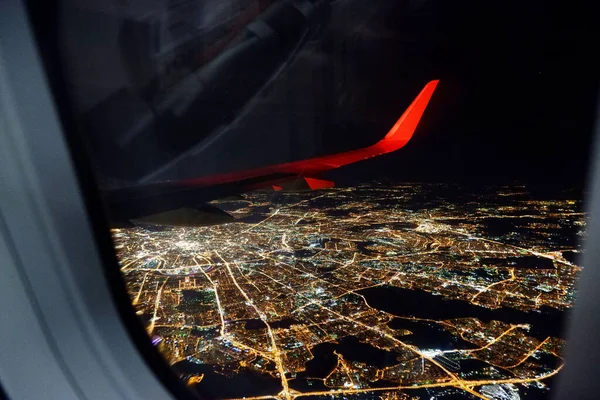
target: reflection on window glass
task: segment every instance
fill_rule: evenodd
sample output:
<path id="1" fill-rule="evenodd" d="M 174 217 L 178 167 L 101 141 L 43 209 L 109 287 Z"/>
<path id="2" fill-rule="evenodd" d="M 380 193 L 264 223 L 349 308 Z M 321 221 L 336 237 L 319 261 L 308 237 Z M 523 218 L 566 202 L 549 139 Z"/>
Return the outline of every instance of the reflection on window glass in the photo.
<path id="1" fill-rule="evenodd" d="M 61 9 L 61 43 L 73 105 L 103 192 L 113 240 L 130 296 L 151 340 L 190 389 L 208 398 L 338 398 L 399 400 L 404 399 L 548 399 L 563 363 L 563 322 L 574 301 L 580 251 L 585 235 L 583 195 L 596 75 L 582 61 L 584 46 L 572 47 L 570 34 L 550 28 L 560 9 L 539 13 L 539 5 L 471 4 L 438 1 L 280 0 L 66 2 Z"/>

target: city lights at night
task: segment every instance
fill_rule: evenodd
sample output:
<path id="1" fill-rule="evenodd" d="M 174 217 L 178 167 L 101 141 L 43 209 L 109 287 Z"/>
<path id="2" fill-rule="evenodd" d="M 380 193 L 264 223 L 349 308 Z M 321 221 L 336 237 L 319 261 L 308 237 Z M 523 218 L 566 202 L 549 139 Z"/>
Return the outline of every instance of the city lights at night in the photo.
<path id="1" fill-rule="evenodd" d="M 543 397 L 562 366 L 563 341 L 560 322 L 575 297 L 574 287 L 580 268 L 575 263 L 585 228 L 580 200 L 538 198 L 521 186 L 492 187 L 472 194 L 467 188 L 452 185 L 406 184 L 389 186 L 374 185 L 303 192 L 252 192 L 242 199 L 212 202 L 233 215 L 237 222 L 201 227 L 173 227 L 139 226 L 111 231 L 131 298 L 160 351 L 178 373 L 202 393 L 215 398 L 266 398 L 289 399 L 309 396 L 360 397 L 389 399 L 442 398 L 513 399 Z"/>

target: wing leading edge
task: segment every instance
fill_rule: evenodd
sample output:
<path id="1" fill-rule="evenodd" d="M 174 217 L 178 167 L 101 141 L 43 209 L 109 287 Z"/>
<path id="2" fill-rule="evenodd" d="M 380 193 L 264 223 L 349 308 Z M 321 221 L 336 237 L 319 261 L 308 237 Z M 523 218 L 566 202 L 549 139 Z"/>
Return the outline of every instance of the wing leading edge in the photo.
<path id="1" fill-rule="evenodd" d="M 427 84 L 382 140 L 369 147 L 336 154 L 259 168 L 247 171 L 222 174 L 214 176 L 195 178 L 184 181 L 185 184 L 203 186 L 207 185 L 224 184 L 251 179 L 262 176 L 271 176 L 278 174 L 313 177 L 325 171 L 333 169 L 395 151 L 406 145 L 411 138 L 440 80 L 433 80 Z"/>

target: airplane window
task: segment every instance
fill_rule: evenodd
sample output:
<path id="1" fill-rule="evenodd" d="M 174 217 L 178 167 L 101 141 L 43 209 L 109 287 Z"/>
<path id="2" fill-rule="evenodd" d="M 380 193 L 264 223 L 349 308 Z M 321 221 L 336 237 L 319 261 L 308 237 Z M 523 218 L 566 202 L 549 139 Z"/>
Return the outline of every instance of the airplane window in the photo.
<path id="1" fill-rule="evenodd" d="M 584 195 L 599 68 L 591 53 L 597 29 L 581 9 L 567 10 L 546 2 L 482 2 L 423 0 L 217 0 L 93 1 L 63 0 L 55 13 L 59 22 L 56 39 L 69 107 L 101 192 L 119 266 L 133 306 L 151 341 L 190 391 L 207 398 L 336 398 L 400 400 L 417 399 L 549 399 L 563 364 L 564 322 L 576 296 L 580 252 L 587 235 Z"/>

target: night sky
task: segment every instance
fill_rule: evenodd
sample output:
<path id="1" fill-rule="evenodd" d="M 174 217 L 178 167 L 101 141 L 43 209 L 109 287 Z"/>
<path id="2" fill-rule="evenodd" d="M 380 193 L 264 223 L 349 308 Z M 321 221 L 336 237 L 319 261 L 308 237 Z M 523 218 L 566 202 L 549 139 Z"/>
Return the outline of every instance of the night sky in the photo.
<path id="1" fill-rule="evenodd" d="M 273 84 L 271 98 L 262 99 L 245 120 L 233 126 L 224 138 L 155 178 L 159 180 L 178 180 L 329 154 L 370 145 L 381 139 L 427 82 L 433 79 L 441 81 L 417 131 L 407 146 L 397 152 L 330 172 L 327 176 L 342 185 L 387 178 L 402 181 L 512 183 L 555 183 L 568 186 L 581 186 L 585 182 L 591 143 L 600 67 L 597 56 L 600 33 L 593 8 L 582 2 L 527 0 L 334 0 L 331 20 L 323 25 L 322 32 L 301 51 L 296 63 Z M 109 24 L 101 24 L 106 12 L 90 14 L 89 21 L 78 17 L 64 20 L 81 24 L 64 24 L 66 77 L 79 91 L 80 102 L 131 83 L 120 78 L 123 60 L 116 48 L 89 43 L 108 43 Z M 136 148 L 123 152 L 127 162 L 135 163 L 136 158 L 149 159 L 141 149 Z M 198 143 L 213 132 L 200 132 L 202 124 L 194 123 L 187 127 L 188 134 L 199 135 Z M 235 73 L 252 75 L 257 71 L 243 65 Z M 168 138 L 176 141 L 181 132 L 170 132 Z M 227 92 L 220 94 L 227 105 Z M 245 82 L 244 76 L 237 76 L 239 82 Z"/>
<path id="2" fill-rule="evenodd" d="M 436 78 L 442 80 L 418 130 L 407 146 L 396 153 L 338 171 L 332 175 L 342 182 L 375 178 L 440 182 L 541 183 L 558 183 L 562 185 L 580 185 L 585 181 L 592 134 L 599 66 L 595 60 L 599 34 L 591 11 L 574 3 L 541 1 L 457 1 L 433 0 L 412 8 L 398 1 L 395 13 L 383 10 L 385 14 L 372 22 L 388 34 L 383 39 L 375 37 L 369 47 L 372 54 L 365 57 L 362 79 L 368 87 L 370 105 L 366 106 L 371 112 L 357 113 L 359 119 L 377 114 L 378 129 L 336 131 L 327 143 L 331 152 L 340 141 L 349 148 L 375 141 L 400 114 L 397 104 L 408 104 L 426 81 Z"/>

